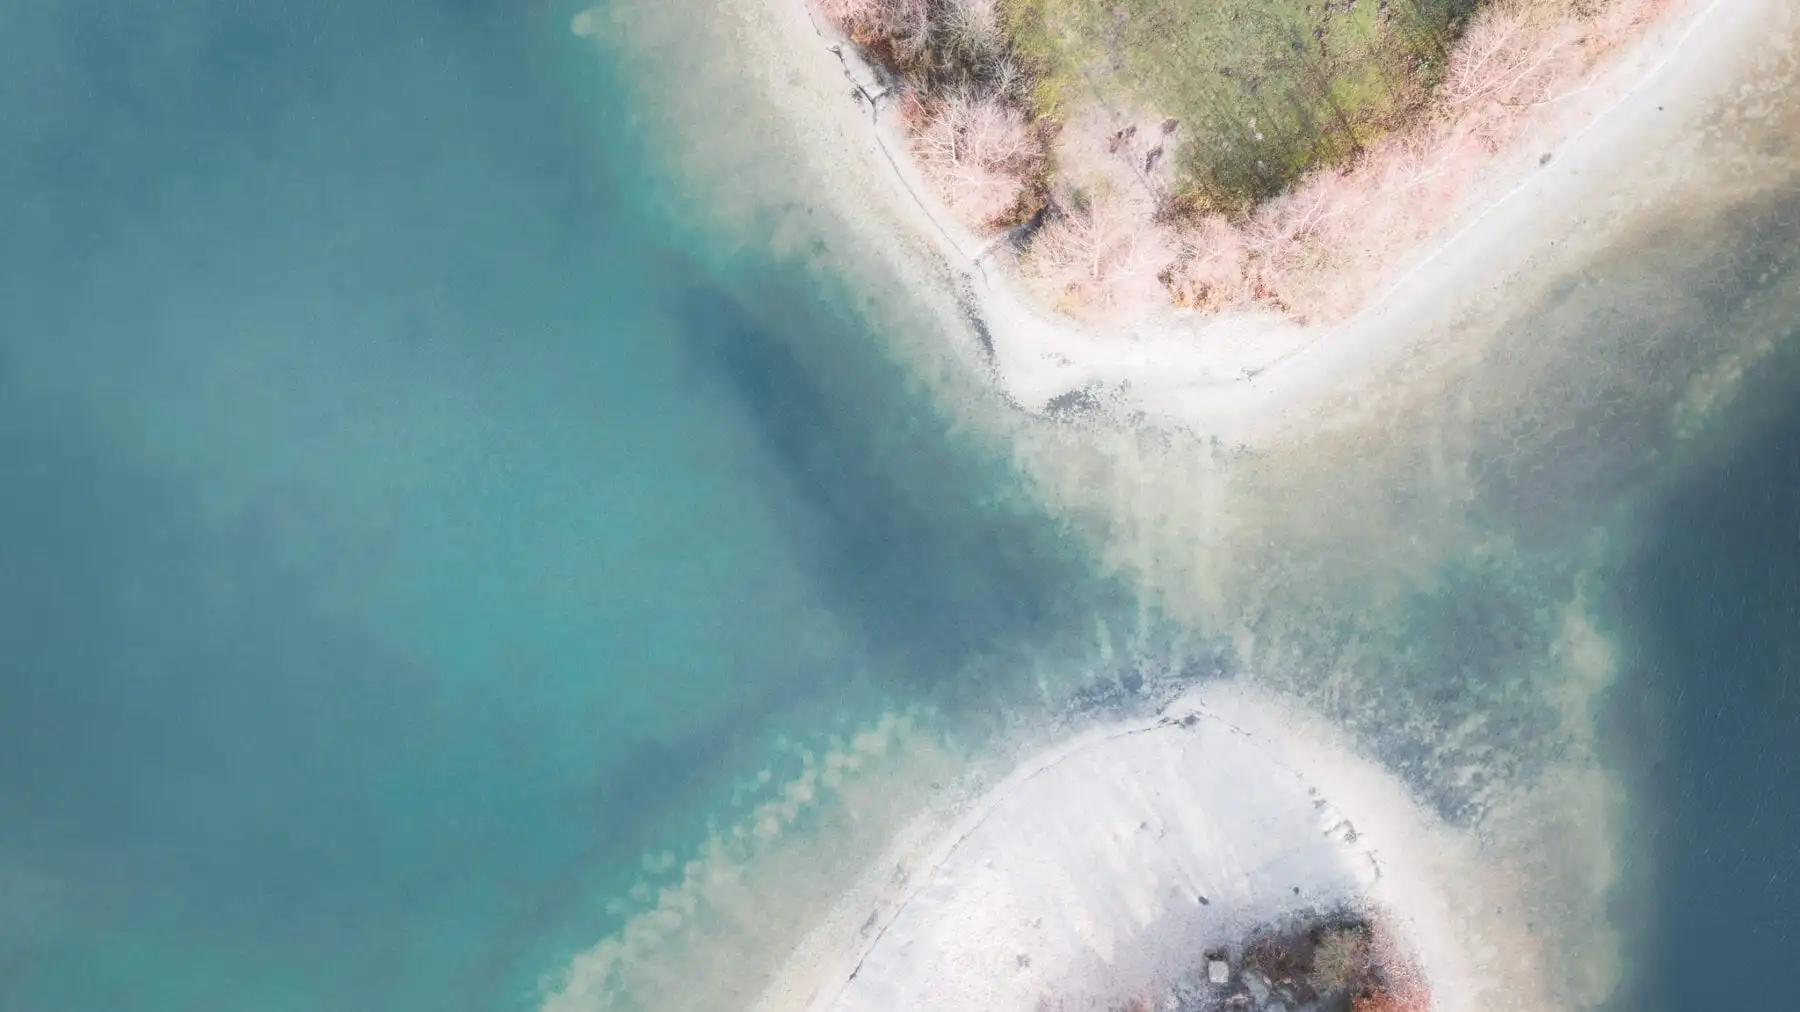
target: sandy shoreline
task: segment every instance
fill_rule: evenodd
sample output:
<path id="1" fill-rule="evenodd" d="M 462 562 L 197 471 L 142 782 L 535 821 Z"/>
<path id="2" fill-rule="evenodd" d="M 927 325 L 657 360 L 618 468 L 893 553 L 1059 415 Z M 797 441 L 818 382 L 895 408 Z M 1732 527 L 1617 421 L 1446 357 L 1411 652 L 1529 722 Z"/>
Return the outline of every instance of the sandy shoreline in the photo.
<path id="1" fill-rule="evenodd" d="M 876 1012 L 904 1008 L 1035 1009 L 1046 1000 L 1115 1003 L 1182 973 L 1201 949 L 1226 945 L 1254 926 L 1341 905 L 1380 913 L 1437 989 L 1434 1007 L 1450 1010 L 1556 1009 L 1532 968 L 1542 954 L 1505 877 L 1487 864 L 1466 832 L 1449 829 L 1418 804 L 1391 774 L 1349 752 L 1327 723 L 1247 686 L 1227 684 L 1184 695 L 1152 718 L 1096 727 L 1026 759 L 928 839 L 912 838 L 878 864 L 906 872 L 851 906 L 788 965 L 757 1007 L 762 1012 Z"/>
<path id="2" fill-rule="evenodd" d="M 792 30 L 796 58 L 822 63 L 859 95 L 852 106 L 863 130 L 861 162 L 854 189 L 883 204 L 888 216 L 931 247 L 967 285 L 999 388 L 1033 413 L 1079 392 L 1126 414 L 1182 427 L 1231 447 L 1281 442 L 1338 419 L 1332 405 L 1345 406 L 1392 368 L 1425 366 L 1454 340 L 1469 341 L 1467 322 L 1476 317 L 1490 325 L 1537 282 L 1604 245 L 1611 232 L 1680 181 L 1679 142 L 1742 66 L 1738 56 L 1761 39 L 1758 29 L 1779 0 L 1692 0 L 1600 67 L 1552 116 L 1543 117 L 1491 164 L 1440 236 L 1393 267 L 1376 301 L 1345 323 L 1305 327 L 1265 313 L 1239 313 L 1108 329 L 1083 325 L 1041 307 L 989 255 L 994 246 L 955 224 L 911 165 L 897 117 L 870 111 L 882 89 L 848 44 L 808 11 L 803 0 L 769 0 L 774 14 Z"/>

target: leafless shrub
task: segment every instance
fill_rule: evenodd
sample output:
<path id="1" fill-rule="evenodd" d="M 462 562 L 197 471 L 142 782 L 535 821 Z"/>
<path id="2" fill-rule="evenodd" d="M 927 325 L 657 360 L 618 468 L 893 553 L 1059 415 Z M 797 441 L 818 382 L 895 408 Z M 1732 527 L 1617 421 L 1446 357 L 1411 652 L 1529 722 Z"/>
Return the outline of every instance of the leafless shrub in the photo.
<path id="1" fill-rule="evenodd" d="M 1021 111 L 992 94 L 976 95 L 960 90 L 934 102 L 912 100 L 909 121 L 913 123 L 912 146 L 922 173 L 937 187 L 947 206 L 960 220 L 981 230 L 997 226 L 1014 209 L 1026 184 L 1044 156 L 1039 142 Z"/>
<path id="2" fill-rule="evenodd" d="M 1586 26 L 1575 18 L 1526 3 L 1487 8 L 1473 21 L 1447 67 L 1441 94 L 1447 116 L 1468 123 L 1470 134 L 1481 140 L 1490 152 L 1499 150 L 1523 123 L 1530 109 L 1549 103 L 1566 83 L 1590 63 L 1582 47 Z"/>
<path id="3" fill-rule="evenodd" d="M 1357 239 L 1367 227 L 1371 197 L 1360 180 L 1342 172 L 1322 172 L 1307 178 L 1298 189 L 1263 206 L 1246 220 L 1232 221 L 1214 214 L 1188 224 L 1179 234 L 1179 258 L 1163 279 L 1177 305 L 1215 312 L 1261 305 L 1306 320 L 1333 319 L 1346 315 L 1354 297 L 1340 290 L 1343 276 L 1368 254 Z"/>
<path id="4" fill-rule="evenodd" d="M 1488 8 L 1474 20 L 1458 46 L 1445 71 L 1441 94 L 1452 108 L 1492 102 L 1513 107 L 1541 102 L 1556 79 L 1568 52 L 1577 44 L 1567 19 L 1557 18 L 1554 25 L 1543 25 L 1547 18 L 1539 9 L 1518 5 Z"/>
<path id="5" fill-rule="evenodd" d="M 939 19 L 943 36 L 950 46 L 966 59 L 979 66 L 984 66 L 992 62 L 1002 50 L 1004 40 L 1002 34 L 998 0 L 943 0 L 942 13 Z"/>
<path id="6" fill-rule="evenodd" d="M 1022 102 L 1029 88 L 1028 78 L 1019 68 L 1018 64 L 1008 57 L 999 56 L 986 66 L 988 86 L 997 98 L 1010 103 Z"/>
<path id="7" fill-rule="evenodd" d="M 1368 203 L 1368 194 L 1344 173 L 1324 171 L 1307 178 L 1298 189 L 1263 206 L 1241 226 L 1247 258 L 1245 271 L 1257 299 L 1308 321 L 1323 316 L 1328 307 L 1317 282 L 1346 267 L 1351 253 L 1342 240 L 1360 229 L 1359 213 Z"/>
<path id="8" fill-rule="evenodd" d="M 1152 205 L 1111 188 L 1102 188 L 1079 199 L 1064 199 L 1057 214 L 1033 237 L 1019 264 L 1026 281 L 1050 296 L 1061 309 L 1088 316 L 1131 317 L 1167 303 L 1170 295 L 1163 278 L 1180 255 L 1173 233 L 1154 219 Z"/>
<path id="9" fill-rule="evenodd" d="M 858 44 L 867 45 L 886 37 L 894 21 L 896 0 L 812 0 L 817 13 Z"/>
<path id="10" fill-rule="evenodd" d="M 1248 270 L 1249 252 L 1243 231 L 1218 216 L 1209 216 L 1179 231 L 1176 236 L 1177 258 L 1163 273 L 1162 279 L 1176 305 L 1204 312 L 1219 312 L 1250 307 L 1256 303 L 1256 291 Z"/>
<path id="11" fill-rule="evenodd" d="M 1622 44 L 1677 4 L 1681 0 L 1611 0 L 1592 18 L 1596 29 L 1586 44 L 1590 53 L 1597 56 Z"/>
<path id="12" fill-rule="evenodd" d="M 892 11 L 889 20 L 888 38 L 897 56 L 905 63 L 916 61 L 929 46 L 932 40 L 932 25 L 929 0 L 885 0 Z"/>

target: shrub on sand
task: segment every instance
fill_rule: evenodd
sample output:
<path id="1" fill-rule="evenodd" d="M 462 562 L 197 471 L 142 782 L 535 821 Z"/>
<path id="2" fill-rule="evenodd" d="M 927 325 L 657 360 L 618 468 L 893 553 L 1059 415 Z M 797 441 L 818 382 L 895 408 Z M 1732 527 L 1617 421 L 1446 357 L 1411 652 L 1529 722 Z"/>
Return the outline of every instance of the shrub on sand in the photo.
<path id="1" fill-rule="evenodd" d="M 948 43 L 967 59 L 977 63 L 990 62 L 1002 49 L 1004 44 L 998 0 L 944 0 L 942 12 L 939 18 L 942 34 Z"/>
<path id="2" fill-rule="evenodd" d="M 1244 227 L 1247 245 L 1254 255 L 1253 275 L 1262 296 L 1283 304 L 1303 317 L 1316 316 L 1324 308 L 1300 297 L 1308 279 L 1346 267 L 1345 239 L 1358 230 L 1357 214 L 1368 204 L 1368 194 L 1351 175 L 1326 169 L 1312 174 L 1296 190 L 1261 207 Z"/>
<path id="3" fill-rule="evenodd" d="M 860 46 L 883 47 L 904 62 L 918 59 L 931 42 L 931 0 L 812 0 L 815 11 Z"/>
<path id="4" fill-rule="evenodd" d="M 1313 957 L 1312 977 L 1315 989 L 1321 992 L 1340 992 L 1354 987 L 1371 967 L 1368 932 L 1359 926 L 1328 931 L 1319 939 Z"/>

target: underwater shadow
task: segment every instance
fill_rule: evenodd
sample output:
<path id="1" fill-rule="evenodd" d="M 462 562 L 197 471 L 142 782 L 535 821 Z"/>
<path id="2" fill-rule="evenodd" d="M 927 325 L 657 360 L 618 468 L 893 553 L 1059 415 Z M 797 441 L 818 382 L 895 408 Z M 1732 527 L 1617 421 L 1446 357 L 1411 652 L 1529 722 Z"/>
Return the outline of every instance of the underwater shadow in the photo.
<path id="1" fill-rule="evenodd" d="M 1082 629 L 1118 590 L 1096 578 L 1072 539 L 1016 496 L 1004 457 L 959 442 L 945 420 L 930 413 L 924 393 L 907 389 L 898 366 L 880 358 L 874 340 L 854 325 L 785 290 L 784 279 L 760 285 L 754 306 L 714 286 L 694 285 L 672 306 L 700 371 L 738 406 L 780 468 L 782 479 L 801 508 L 791 528 L 793 547 L 835 606 L 878 652 L 896 661 L 901 678 L 926 684 L 953 677 L 979 656 Z"/>

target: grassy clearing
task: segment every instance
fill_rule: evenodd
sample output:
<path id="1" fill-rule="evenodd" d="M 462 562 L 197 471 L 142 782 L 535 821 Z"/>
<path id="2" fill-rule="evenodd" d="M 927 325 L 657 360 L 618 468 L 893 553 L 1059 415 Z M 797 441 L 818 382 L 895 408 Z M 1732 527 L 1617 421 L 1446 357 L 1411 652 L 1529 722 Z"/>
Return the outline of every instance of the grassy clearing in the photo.
<path id="1" fill-rule="evenodd" d="M 1404 125 L 1424 106 L 1460 32 L 1481 0 L 1005 0 L 1003 9 L 1016 55 L 1035 82 L 1030 99 L 1038 115 L 1056 119 L 1087 102 L 1138 104 L 1180 120 L 1183 139 L 1177 167 L 1182 198 L 1197 210 L 1241 212 L 1288 189 L 1312 167 L 1343 164 L 1385 134 Z"/>

